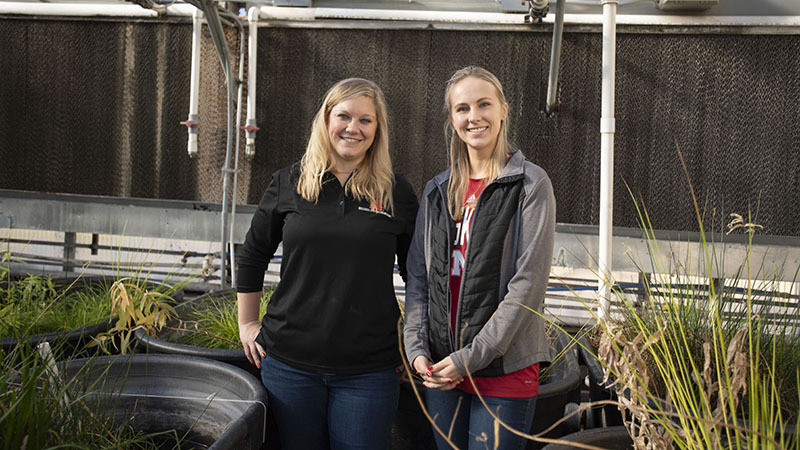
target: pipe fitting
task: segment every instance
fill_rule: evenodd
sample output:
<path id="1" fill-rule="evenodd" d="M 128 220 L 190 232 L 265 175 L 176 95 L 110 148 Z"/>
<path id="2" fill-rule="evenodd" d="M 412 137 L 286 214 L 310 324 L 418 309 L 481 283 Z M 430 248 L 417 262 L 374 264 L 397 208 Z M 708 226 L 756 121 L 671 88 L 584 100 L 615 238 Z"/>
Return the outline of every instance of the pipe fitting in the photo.
<path id="1" fill-rule="evenodd" d="M 600 134 L 615 134 L 615 117 L 603 117 L 600 121 Z"/>
<path id="2" fill-rule="evenodd" d="M 248 75 L 247 79 L 248 87 L 247 115 L 246 126 L 242 128 L 246 131 L 245 155 L 249 161 L 255 157 L 255 138 L 256 132 L 259 128 L 256 125 L 256 89 L 257 67 L 257 23 L 259 18 L 260 8 L 255 6 L 250 8 L 248 12 L 249 32 L 248 63 Z"/>
<path id="3" fill-rule="evenodd" d="M 192 49 L 190 76 L 190 88 L 189 111 L 188 119 L 179 123 L 187 126 L 188 132 L 188 137 L 187 149 L 189 158 L 194 158 L 198 152 L 198 135 L 199 115 L 198 111 L 199 99 L 200 44 L 203 15 L 201 9 L 195 9 L 193 16 L 193 26 Z"/>
<path id="4" fill-rule="evenodd" d="M 196 114 L 190 114 L 186 121 L 181 121 L 180 124 L 185 125 L 188 131 L 188 146 L 187 144 L 188 156 L 193 159 L 196 155 L 198 150 L 198 136 L 199 116 Z"/>
<path id="5" fill-rule="evenodd" d="M 256 6 L 253 6 L 249 8 L 247 15 L 248 22 L 253 23 L 257 23 L 258 19 L 259 21 L 259 16 L 260 8 Z"/>
<path id="6" fill-rule="evenodd" d="M 547 14 L 549 10 L 549 0 L 528 0 L 529 11 L 525 18 L 527 22 L 528 20 L 540 22 Z"/>
<path id="7" fill-rule="evenodd" d="M 249 161 L 253 159 L 255 155 L 255 135 L 257 130 L 259 130 L 254 119 L 248 119 L 246 126 L 242 127 L 246 132 L 245 155 Z"/>

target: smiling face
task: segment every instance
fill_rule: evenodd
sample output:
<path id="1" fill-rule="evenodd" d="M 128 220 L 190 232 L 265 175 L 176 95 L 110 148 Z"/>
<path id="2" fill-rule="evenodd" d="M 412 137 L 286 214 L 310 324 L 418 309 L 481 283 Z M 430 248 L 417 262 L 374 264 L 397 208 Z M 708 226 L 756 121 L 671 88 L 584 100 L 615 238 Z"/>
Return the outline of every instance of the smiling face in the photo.
<path id="1" fill-rule="evenodd" d="M 491 153 L 495 146 L 502 127 L 502 121 L 507 118 L 508 105 L 500 100 L 494 86 L 488 81 L 470 76 L 463 79 L 455 84 L 450 91 L 449 100 L 449 115 L 452 126 L 458 135 L 466 144 L 470 151 L 485 152 Z"/>
<path id="2" fill-rule="evenodd" d="M 351 170 L 357 167 L 363 160 L 375 137 L 378 125 L 377 116 L 374 102 L 372 98 L 365 96 L 359 96 L 337 104 L 332 108 L 327 120 L 327 129 L 332 148 L 333 167 L 342 170 Z"/>

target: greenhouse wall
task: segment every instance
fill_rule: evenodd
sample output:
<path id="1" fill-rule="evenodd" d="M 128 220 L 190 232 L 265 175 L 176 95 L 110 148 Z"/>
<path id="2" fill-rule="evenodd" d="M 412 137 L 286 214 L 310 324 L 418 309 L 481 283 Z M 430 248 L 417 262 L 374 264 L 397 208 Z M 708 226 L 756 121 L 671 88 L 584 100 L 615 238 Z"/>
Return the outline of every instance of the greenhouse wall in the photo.
<path id="1" fill-rule="evenodd" d="M 257 204 L 274 171 L 298 160 L 304 151 L 311 122 L 326 90 L 339 79 L 356 76 L 372 79 L 382 86 L 389 102 L 391 150 L 396 170 L 408 176 L 419 195 L 426 181 L 447 166 L 442 107 L 445 83 L 451 73 L 467 65 L 483 65 L 501 78 L 510 107 L 510 137 L 529 159 L 545 168 L 554 183 L 559 223 L 597 225 L 599 216 L 601 64 L 601 28 L 567 27 L 563 36 L 557 111 L 547 115 L 544 110 L 553 26 L 542 24 L 524 30 L 471 29 L 336 28 L 266 25 L 258 30 L 258 91 L 256 153 L 252 161 L 240 156 L 237 202 Z M 0 32 L 5 42 L 0 61 L 0 187 L 4 189 L 221 203 L 226 139 L 226 88 L 219 59 L 206 27 L 203 34 L 198 156 L 188 158 L 186 127 L 180 124 L 188 115 L 192 24 L 189 19 L 139 20 L 63 19 L 7 16 L 0 18 Z M 690 179 L 708 227 L 720 229 L 730 213 L 751 214 L 768 235 L 795 236 L 800 230 L 800 136 L 800 34 L 753 34 L 741 29 L 635 27 L 619 28 L 617 38 L 614 226 L 637 227 L 637 214 L 631 195 L 645 204 L 654 229 L 694 231 L 698 226 L 689 191 Z M 226 37 L 237 74 L 240 44 L 238 30 L 230 28 Z M 680 163 L 679 149 L 686 163 L 688 178 Z"/>

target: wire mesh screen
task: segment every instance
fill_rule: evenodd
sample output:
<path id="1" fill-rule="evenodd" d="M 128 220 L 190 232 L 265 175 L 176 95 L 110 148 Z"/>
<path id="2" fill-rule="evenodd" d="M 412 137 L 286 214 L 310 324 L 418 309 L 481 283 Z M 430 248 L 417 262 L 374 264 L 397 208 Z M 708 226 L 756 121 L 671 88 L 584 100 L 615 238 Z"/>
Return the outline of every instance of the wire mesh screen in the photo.
<path id="1" fill-rule="evenodd" d="M 304 150 L 312 119 L 328 87 L 345 77 L 369 77 L 383 87 L 389 104 L 391 148 L 395 169 L 408 177 L 419 194 L 427 180 L 447 166 L 443 105 L 445 82 L 454 71 L 469 64 L 484 66 L 501 78 L 510 107 L 510 136 L 530 159 L 545 168 L 553 181 L 558 205 L 558 222 L 596 224 L 599 216 L 601 68 L 602 46 L 600 33 L 564 33 L 558 91 L 559 109 L 552 115 L 544 114 L 551 36 L 549 32 L 267 28 L 259 28 L 256 158 L 249 162 L 240 156 L 237 201 L 257 204 L 274 171 L 299 159 Z M 1 19 L 0 32 L 8 41 L 0 57 L 0 188 L 220 202 L 226 143 L 226 89 L 217 53 L 205 28 L 202 48 L 199 153 L 193 160 L 186 155 L 186 128 L 178 123 L 188 116 L 191 28 L 187 23 L 68 21 Z M 724 223 L 728 213 L 753 214 L 768 235 L 800 235 L 800 147 L 800 74 L 800 35 L 663 34 L 654 33 L 617 34 L 614 225 L 637 227 L 637 213 L 628 190 L 645 205 L 655 229 L 694 230 L 698 228 L 687 179 L 691 181 L 706 222 Z M 227 36 L 234 67 L 238 74 L 239 31 L 230 29 Z M 680 163 L 679 148 L 687 165 L 688 179 Z"/>

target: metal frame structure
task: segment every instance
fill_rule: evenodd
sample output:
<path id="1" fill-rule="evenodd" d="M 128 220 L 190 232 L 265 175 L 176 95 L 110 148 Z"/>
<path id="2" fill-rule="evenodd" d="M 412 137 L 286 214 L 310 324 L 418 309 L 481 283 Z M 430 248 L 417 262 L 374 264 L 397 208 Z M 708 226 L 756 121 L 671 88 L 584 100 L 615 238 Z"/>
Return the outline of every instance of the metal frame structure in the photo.
<path id="1" fill-rule="evenodd" d="M 648 244 L 640 231 L 613 227 L 610 184 L 613 174 L 614 96 L 614 35 L 619 28 L 627 31 L 650 26 L 668 26 L 671 32 L 682 33 L 709 32 L 763 34 L 800 34 L 800 5 L 789 5 L 778 0 L 726 0 L 705 11 L 683 16 L 659 10 L 649 1 L 621 0 L 558 0 L 555 13 L 541 18 L 540 24 L 553 27 L 553 44 L 547 104 L 548 112 L 557 107 L 557 90 L 560 37 L 565 25 L 569 31 L 596 31 L 603 27 L 603 109 L 601 113 L 602 165 L 600 227 L 559 224 L 554 262 L 556 266 L 578 268 L 597 267 L 598 290 L 603 312 L 611 295 L 608 281 L 613 271 L 652 272 L 645 258 L 635 256 L 647 254 Z M 254 206 L 242 206 L 234 213 L 229 238 L 226 228 L 228 185 L 226 177 L 222 206 L 193 202 L 154 200 L 0 191 L 0 230 L 14 228 L 65 231 L 64 260 L 71 260 L 75 232 L 136 235 L 153 237 L 215 241 L 222 231 L 222 272 L 225 273 L 227 244 L 241 242 Z M 326 0 L 305 2 L 271 2 L 248 2 L 251 34 L 260 26 L 354 28 L 383 28 L 489 29 L 531 31 L 530 18 L 519 14 L 503 14 L 507 5 L 494 1 L 418 1 L 412 3 L 388 0 L 370 2 Z M 20 14 L 78 16 L 159 17 L 163 14 L 188 18 L 195 11 L 188 4 L 172 4 L 159 12 L 120 2 L 109 1 L 101 4 L 18 2 L 1 2 L 0 14 Z M 759 237 L 752 247 L 729 237 L 716 240 L 730 260 L 739 261 L 749 252 L 770 267 L 781 268 L 775 279 L 794 281 L 795 272 L 783 268 L 800 266 L 800 239 L 789 237 Z M 698 236 L 689 234 L 676 236 L 664 234 L 669 256 L 679 263 L 699 251 Z M 229 93 L 229 123 L 235 79 L 228 66 L 230 58 L 223 45 L 217 45 L 226 74 Z M 232 133 L 229 133 L 224 174 L 236 173 L 231 167 Z M 252 147 L 256 126 L 248 113 L 248 146 Z M 724 277 L 736 268 L 722 265 L 716 277 Z M 211 0 L 200 2 L 208 12 L 216 11 Z M 219 17 L 211 21 L 220 35 Z M 241 89 L 237 104 L 241 105 Z M 248 103 L 248 112 L 255 107 Z"/>
<path id="2" fill-rule="evenodd" d="M 218 241 L 221 205 L 217 204 L 174 200 L 153 200 L 65 194 L 50 194 L 5 190 L 0 190 L 0 240 L 6 240 L 2 230 L 14 229 L 105 234 L 183 240 Z M 553 266 L 587 270 L 595 267 L 598 256 L 598 225 L 557 224 Z M 793 281 L 796 274 L 789 268 L 800 267 L 800 237 L 776 236 L 755 236 L 751 251 L 751 259 L 766 267 L 784 267 L 788 270 L 772 273 L 776 280 Z M 648 241 L 640 229 L 613 227 L 614 244 L 611 254 L 614 271 L 649 273 L 655 271 L 648 259 Z M 656 231 L 654 235 L 663 253 L 673 260 L 682 264 L 693 255 L 698 255 L 701 237 L 698 232 L 680 232 Z M 706 240 L 726 255 L 725 267 L 714 277 L 732 274 L 746 255 L 748 244 L 745 235 L 724 235 L 706 232 Z M 232 239 L 235 244 L 242 243 L 256 205 L 238 205 Z"/>

